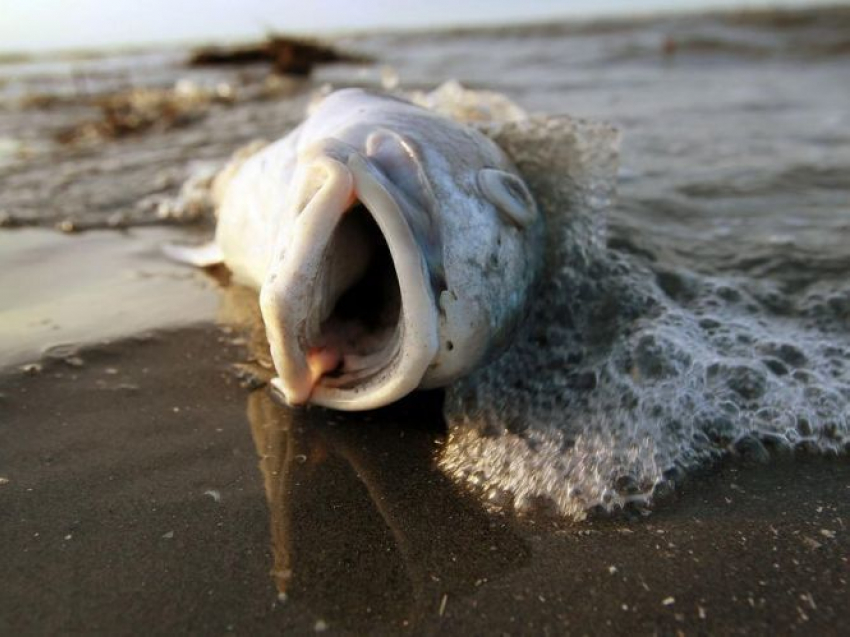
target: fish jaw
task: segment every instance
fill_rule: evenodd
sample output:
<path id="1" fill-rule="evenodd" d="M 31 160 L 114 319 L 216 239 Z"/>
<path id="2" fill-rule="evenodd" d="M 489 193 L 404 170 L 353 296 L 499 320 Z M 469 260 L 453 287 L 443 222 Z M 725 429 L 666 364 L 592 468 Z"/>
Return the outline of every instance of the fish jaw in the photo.
<path id="1" fill-rule="evenodd" d="M 398 202 L 373 174 L 367 160 L 355 152 L 344 158 L 318 157 L 311 162 L 311 169 L 325 171 L 320 186 L 288 230 L 288 245 L 273 261 L 261 289 L 260 302 L 274 364 L 279 375 L 272 383 L 290 405 L 313 404 L 346 411 L 373 409 L 391 403 L 418 388 L 439 350 L 439 318 L 426 257 Z M 377 273 L 384 285 L 395 286 L 397 313 L 378 335 L 368 333 L 356 320 L 348 323 L 336 319 L 336 307 L 346 293 L 373 271 L 377 232 L 388 250 L 392 272 Z M 365 218 L 367 212 L 374 227 L 370 234 L 361 228 L 365 221 L 352 218 L 356 214 Z"/>

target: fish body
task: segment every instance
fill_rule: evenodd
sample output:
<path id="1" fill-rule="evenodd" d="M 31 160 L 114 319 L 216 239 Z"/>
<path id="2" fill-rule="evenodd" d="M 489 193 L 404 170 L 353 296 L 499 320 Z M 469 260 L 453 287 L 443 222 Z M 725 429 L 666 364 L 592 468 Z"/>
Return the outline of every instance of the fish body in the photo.
<path id="1" fill-rule="evenodd" d="M 505 347 L 522 316 L 542 262 L 543 222 L 531 194 L 511 161 L 493 141 L 473 129 L 402 100 L 357 89 L 347 89 L 328 95 L 302 124 L 285 137 L 247 159 L 228 176 L 221 190 L 215 241 L 237 280 L 259 289 L 261 309 L 278 378 L 272 383 L 293 404 L 312 403 L 343 410 L 373 409 L 394 401 L 415 389 L 444 386 L 486 362 Z"/>

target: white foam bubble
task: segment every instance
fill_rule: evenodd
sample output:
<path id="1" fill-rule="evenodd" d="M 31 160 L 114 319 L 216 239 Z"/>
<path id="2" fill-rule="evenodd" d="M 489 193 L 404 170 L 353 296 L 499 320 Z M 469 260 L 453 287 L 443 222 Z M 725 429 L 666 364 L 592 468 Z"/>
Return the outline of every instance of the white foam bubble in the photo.
<path id="1" fill-rule="evenodd" d="M 446 408 L 450 434 L 438 463 L 445 472 L 503 503 L 511 500 L 519 511 L 545 507 L 578 519 L 595 509 L 610 511 L 632 503 L 645 504 L 696 469 L 732 453 L 764 461 L 773 449 L 803 449 L 820 453 L 845 453 L 850 443 L 850 376 L 846 363 L 850 350 L 846 318 L 850 304 L 850 287 L 818 286 L 776 309 L 776 293 L 769 283 L 741 277 L 704 276 L 608 249 L 604 244 L 604 214 L 615 194 L 618 134 L 608 126 L 565 118 L 536 117 L 490 124 L 487 130 L 517 163 L 548 221 L 548 269 L 529 318 L 511 349 L 502 358 L 449 389 Z"/>

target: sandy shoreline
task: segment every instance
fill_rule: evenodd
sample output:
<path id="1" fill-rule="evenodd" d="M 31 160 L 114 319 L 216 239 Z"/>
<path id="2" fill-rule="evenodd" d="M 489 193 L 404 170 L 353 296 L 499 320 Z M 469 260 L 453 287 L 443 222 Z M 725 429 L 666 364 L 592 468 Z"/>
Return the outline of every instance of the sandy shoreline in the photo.
<path id="1" fill-rule="evenodd" d="M 15 301 L 0 308 L 0 360 L 5 368 L 38 363 L 41 358 L 69 358 L 79 346 L 133 336 L 151 330 L 161 330 L 208 320 L 215 317 L 220 301 L 214 281 L 202 273 L 168 261 L 161 254 L 162 246 L 168 242 L 188 240 L 187 233 L 168 228 L 143 228 L 124 232 L 94 231 L 72 236 L 49 230 L 27 228 L 0 234 L 0 294 Z"/>
<path id="2" fill-rule="evenodd" d="M 730 466 L 696 480 L 649 518 L 592 521 L 575 525 L 492 516 L 435 469 L 432 459 L 441 442 L 438 394 L 424 395 L 373 415 L 331 416 L 320 410 L 294 413 L 271 402 L 264 388 L 251 392 L 240 384 L 231 364 L 247 359 L 239 337 L 215 327 L 198 326 L 80 351 L 81 367 L 55 360 L 36 375 L 5 374 L 0 384 L 4 425 L 0 431 L 0 493 L 2 562 L 8 566 L 0 594 L 0 630 L 5 634 L 172 634 L 176 632 L 255 634 L 303 633 L 328 627 L 335 632 L 467 633 L 488 630 L 515 633 L 736 633 L 798 630 L 808 634 L 839 634 L 846 616 L 850 468 L 844 461 L 806 460 L 749 468 Z"/>

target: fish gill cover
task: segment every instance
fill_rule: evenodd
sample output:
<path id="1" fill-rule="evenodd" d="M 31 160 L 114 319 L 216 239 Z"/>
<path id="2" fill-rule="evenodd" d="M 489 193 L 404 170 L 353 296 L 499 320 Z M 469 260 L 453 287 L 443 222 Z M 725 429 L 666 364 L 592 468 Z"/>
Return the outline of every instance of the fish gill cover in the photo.
<path id="1" fill-rule="evenodd" d="M 496 505 L 523 511 L 543 509 L 580 519 L 592 511 L 611 511 L 629 504 L 646 505 L 694 471 L 732 453 L 761 462 L 784 449 L 837 455 L 850 449 L 850 329 L 850 283 L 813 285 L 779 305 L 773 284 L 747 276 L 702 276 L 607 248 L 604 238 L 604 215 L 615 197 L 618 133 L 608 126 L 564 117 L 524 117 L 519 109 L 497 94 L 466 91 L 452 84 L 417 100 L 449 115 L 477 123 L 515 160 L 545 215 L 548 227 L 547 266 L 528 318 L 509 350 L 496 361 L 449 388 L 445 408 L 450 434 L 438 461 L 441 468 L 457 480 L 475 487 Z"/>

